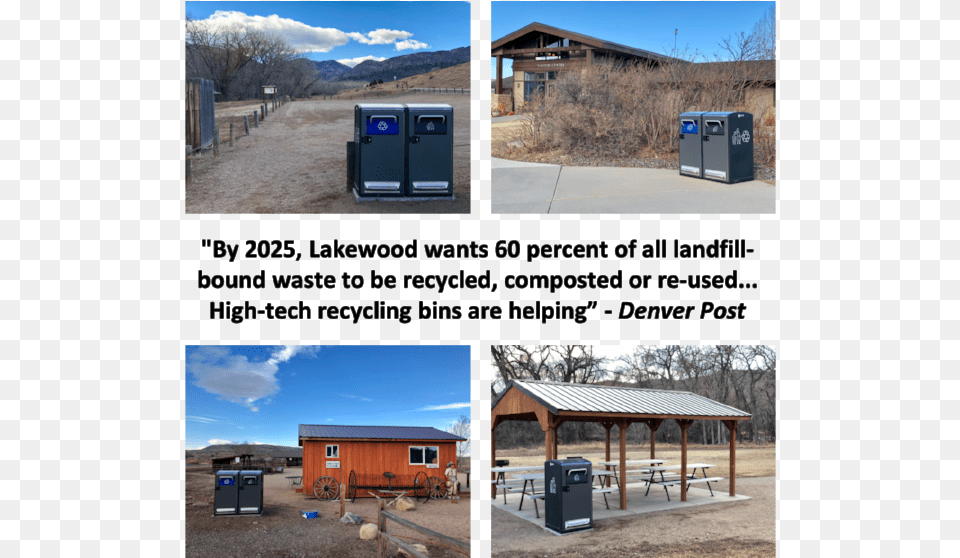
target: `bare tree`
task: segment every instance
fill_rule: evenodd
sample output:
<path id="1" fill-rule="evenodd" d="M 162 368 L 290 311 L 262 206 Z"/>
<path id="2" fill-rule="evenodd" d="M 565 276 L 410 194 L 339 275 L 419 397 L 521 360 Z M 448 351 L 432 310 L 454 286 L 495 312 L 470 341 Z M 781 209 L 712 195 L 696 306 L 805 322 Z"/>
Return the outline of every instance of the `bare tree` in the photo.
<path id="1" fill-rule="evenodd" d="M 464 442 L 457 442 L 457 465 L 459 469 L 461 463 L 466 463 L 466 459 L 470 454 L 470 431 L 471 425 L 469 416 L 461 415 L 459 419 L 447 430 L 451 433 L 466 439 Z"/>

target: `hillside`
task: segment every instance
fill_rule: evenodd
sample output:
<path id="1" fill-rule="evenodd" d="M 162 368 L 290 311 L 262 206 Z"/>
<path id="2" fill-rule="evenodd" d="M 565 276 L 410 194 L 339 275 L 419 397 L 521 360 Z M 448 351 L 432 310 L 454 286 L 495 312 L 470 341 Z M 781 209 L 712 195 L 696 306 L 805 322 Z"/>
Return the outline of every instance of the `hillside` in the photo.
<path id="1" fill-rule="evenodd" d="M 343 81 L 370 81 L 380 79 L 386 82 L 400 79 L 470 62 L 470 50 L 468 46 L 447 51 L 425 52 L 400 56 L 381 61 L 368 60 L 359 64 L 339 77 Z"/>
<path id="2" fill-rule="evenodd" d="M 445 88 L 470 89 L 471 85 L 470 76 L 470 63 L 466 62 L 455 66 L 397 80 L 403 88 Z M 393 82 L 385 82 L 385 83 L 365 88 L 366 91 L 395 90 L 398 84 Z"/>
<path id="3" fill-rule="evenodd" d="M 261 457 L 286 456 L 292 452 L 302 454 L 302 448 L 264 444 L 222 444 L 218 445 L 211 445 L 204 448 L 192 450 L 186 450 L 186 459 L 199 459 L 201 463 L 208 461 L 215 457 L 224 457 L 247 453 L 252 454 L 257 457 Z"/>
<path id="4" fill-rule="evenodd" d="M 334 60 L 326 60 L 322 61 L 312 61 L 316 67 L 321 80 L 326 81 L 336 81 L 344 74 L 350 71 L 350 67 Z"/>

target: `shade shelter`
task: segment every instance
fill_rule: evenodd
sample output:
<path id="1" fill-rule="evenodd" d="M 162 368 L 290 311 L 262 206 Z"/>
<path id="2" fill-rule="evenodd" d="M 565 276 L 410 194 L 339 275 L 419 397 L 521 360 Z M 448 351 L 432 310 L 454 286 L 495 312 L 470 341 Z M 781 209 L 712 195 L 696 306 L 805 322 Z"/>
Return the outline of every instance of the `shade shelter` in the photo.
<path id="1" fill-rule="evenodd" d="M 493 402 L 492 411 L 491 463 L 496 461 L 496 428 L 500 423 L 510 420 L 538 421 L 545 435 L 545 460 L 557 459 L 557 429 L 563 422 L 574 421 L 598 422 L 606 429 L 606 460 L 610 461 L 610 430 L 615 424 L 619 429 L 619 463 L 620 508 L 626 510 L 626 483 L 623 477 L 626 467 L 626 428 L 634 422 L 645 423 L 651 432 L 650 459 L 656 459 L 654 436 L 663 421 L 669 419 L 676 421 L 681 431 L 681 478 L 687 477 L 687 430 L 694 420 L 721 420 L 730 432 L 730 463 L 729 496 L 735 496 L 735 468 L 737 421 L 750 419 L 750 414 L 690 392 L 526 380 L 512 380 Z M 686 483 L 680 483 L 681 501 L 686 501 Z"/>

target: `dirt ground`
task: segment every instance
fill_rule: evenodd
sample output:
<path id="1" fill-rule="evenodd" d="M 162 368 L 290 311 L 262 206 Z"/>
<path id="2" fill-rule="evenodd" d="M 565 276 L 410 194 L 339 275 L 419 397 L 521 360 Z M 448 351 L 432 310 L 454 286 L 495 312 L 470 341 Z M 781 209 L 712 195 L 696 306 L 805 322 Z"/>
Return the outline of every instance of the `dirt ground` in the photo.
<path id="1" fill-rule="evenodd" d="M 214 476 L 208 472 L 186 471 L 186 556 L 200 558 L 215 556 L 222 558 L 240 557 L 313 558 L 370 558 L 376 556 L 376 540 L 359 540 L 359 525 L 339 524 L 339 502 L 321 502 L 296 493 L 285 477 L 302 475 L 302 469 L 287 469 L 284 473 L 265 475 L 264 514 L 258 517 L 213 517 Z M 405 519 L 438 532 L 466 542 L 470 542 L 470 496 L 466 492 L 458 505 L 447 501 L 431 501 L 425 504 L 417 502 L 414 510 L 398 512 L 391 505 L 390 511 Z M 427 545 L 431 558 L 463 558 L 464 554 L 430 542 L 423 542 L 427 537 L 388 521 L 387 533 L 422 540 L 408 541 Z M 376 500 L 369 498 L 346 504 L 346 510 L 362 516 L 366 522 L 376 522 L 377 508 Z M 321 513 L 318 519 L 302 519 L 300 510 L 317 509 Z M 388 556 L 396 556 L 397 545 L 389 544 Z"/>
<path id="2" fill-rule="evenodd" d="M 562 537 L 551 534 L 527 521 L 496 508 L 492 509 L 492 556 L 504 558 L 625 558 L 629 557 L 700 558 L 754 558 L 774 556 L 776 552 L 775 518 L 776 514 L 776 449 L 774 443 L 757 446 L 745 443 L 737 446 L 737 495 L 751 496 L 751 500 L 683 509 L 672 512 L 648 514 L 598 523 L 593 531 Z M 710 476 L 729 477 L 729 451 L 727 447 L 692 445 L 688 447 L 688 462 L 704 462 L 714 464 Z M 543 464 L 543 447 L 523 449 L 508 449 L 497 452 L 497 459 L 508 459 L 511 466 Z M 595 462 L 605 460 L 604 444 L 558 446 L 558 456 L 581 456 Z M 657 444 L 655 456 L 679 464 L 680 450 L 678 444 Z M 627 451 L 627 459 L 649 458 L 649 445 Z M 714 484 L 715 489 L 725 492 L 729 490 L 728 480 Z M 615 441 L 611 450 L 611 458 L 617 460 L 619 456 Z"/>
<path id="3" fill-rule="evenodd" d="M 469 96 L 406 93 L 392 96 L 379 102 L 402 103 L 447 103 L 454 107 L 454 200 L 385 202 L 356 202 L 346 183 L 346 142 L 353 140 L 353 118 L 355 101 L 315 100 L 290 102 L 268 116 L 259 128 L 251 128 L 250 136 L 243 136 L 242 123 L 238 128 L 235 146 L 230 148 L 222 121 L 220 157 L 215 159 L 211 152 L 192 158 L 192 183 L 186 194 L 186 213 L 289 213 L 296 214 L 319 213 L 341 214 L 350 213 L 470 213 L 470 125 Z M 237 111 L 250 107 L 225 107 L 224 118 Z"/>
<path id="4" fill-rule="evenodd" d="M 741 478 L 737 476 L 736 493 L 749 496 L 751 500 L 683 509 L 672 512 L 654 513 L 597 523 L 593 531 L 560 537 L 500 509 L 492 508 L 492 556 L 507 558 L 609 558 L 648 557 L 684 558 L 691 557 L 754 558 L 776 556 L 776 492 L 775 477 Z M 716 489 L 726 492 L 729 488 L 727 481 L 715 484 Z"/>

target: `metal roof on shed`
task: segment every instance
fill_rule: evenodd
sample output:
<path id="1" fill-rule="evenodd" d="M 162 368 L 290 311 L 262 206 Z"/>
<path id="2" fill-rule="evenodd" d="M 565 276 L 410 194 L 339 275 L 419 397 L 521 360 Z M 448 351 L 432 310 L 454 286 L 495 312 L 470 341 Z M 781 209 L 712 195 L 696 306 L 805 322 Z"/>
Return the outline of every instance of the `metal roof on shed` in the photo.
<path id="1" fill-rule="evenodd" d="M 492 404 L 494 408 L 511 387 L 518 389 L 535 400 L 555 414 L 565 411 L 578 412 L 694 416 L 739 417 L 750 417 L 750 414 L 732 407 L 690 392 L 555 382 L 527 380 L 512 380 Z"/>
<path id="2" fill-rule="evenodd" d="M 462 437 L 430 427 L 384 426 L 356 426 L 334 425 L 312 425 L 300 424 L 299 429 L 299 438 L 356 439 L 409 440 L 440 440 L 465 441 Z"/>

